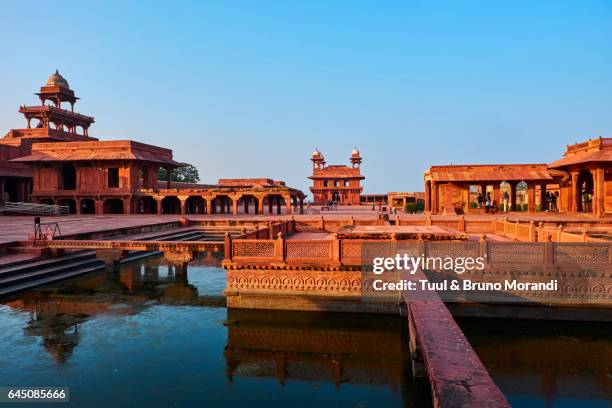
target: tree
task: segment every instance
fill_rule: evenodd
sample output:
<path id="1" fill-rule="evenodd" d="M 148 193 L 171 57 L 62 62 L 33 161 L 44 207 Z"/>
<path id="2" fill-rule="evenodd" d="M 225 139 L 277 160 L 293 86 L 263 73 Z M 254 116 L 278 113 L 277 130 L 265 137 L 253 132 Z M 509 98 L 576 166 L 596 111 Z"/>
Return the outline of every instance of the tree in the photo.
<path id="1" fill-rule="evenodd" d="M 172 177 L 171 181 L 177 182 L 196 183 L 200 181 L 199 174 L 197 168 L 190 164 L 186 165 L 188 166 L 175 168 L 172 172 Z M 158 173 L 158 181 L 167 181 L 167 172 L 165 168 L 161 167 Z"/>

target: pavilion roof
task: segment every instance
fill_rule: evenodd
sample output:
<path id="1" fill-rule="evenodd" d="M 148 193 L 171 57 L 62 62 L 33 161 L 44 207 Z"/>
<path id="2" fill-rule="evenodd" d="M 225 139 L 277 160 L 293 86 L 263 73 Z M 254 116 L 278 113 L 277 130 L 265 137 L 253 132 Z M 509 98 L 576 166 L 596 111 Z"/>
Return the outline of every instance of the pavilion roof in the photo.
<path id="1" fill-rule="evenodd" d="M 518 181 L 541 180 L 549 180 L 553 179 L 547 168 L 546 164 L 530 164 L 518 165 L 460 165 L 438 166 L 432 166 L 429 172 L 433 181 L 444 182 L 467 182 L 490 181 Z"/>
<path id="2" fill-rule="evenodd" d="M 54 162 L 77 161 L 107 161 L 136 160 L 178 166 L 183 164 L 173 160 L 171 151 L 167 149 L 132 141 L 95 141 L 91 142 L 44 143 L 34 144 L 30 155 L 11 160 L 17 162 Z"/>
<path id="3" fill-rule="evenodd" d="M 601 150 L 587 151 L 579 152 L 575 154 L 569 154 L 565 157 L 550 164 L 549 167 L 552 168 L 558 168 L 573 165 L 592 162 L 605 162 L 612 163 L 612 148 L 605 148 Z"/>

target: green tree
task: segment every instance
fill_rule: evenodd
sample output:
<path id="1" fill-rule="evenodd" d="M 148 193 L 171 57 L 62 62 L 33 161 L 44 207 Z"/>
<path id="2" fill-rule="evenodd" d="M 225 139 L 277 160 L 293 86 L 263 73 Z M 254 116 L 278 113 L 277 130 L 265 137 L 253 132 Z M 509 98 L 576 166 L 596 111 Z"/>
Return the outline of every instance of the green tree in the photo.
<path id="1" fill-rule="evenodd" d="M 177 182 L 196 183 L 200 181 L 199 174 L 197 168 L 190 164 L 186 165 L 188 166 L 175 168 L 172 172 L 172 177 L 171 181 Z M 167 181 L 167 172 L 165 168 L 161 167 L 158 172 L 158 181 Z"/>

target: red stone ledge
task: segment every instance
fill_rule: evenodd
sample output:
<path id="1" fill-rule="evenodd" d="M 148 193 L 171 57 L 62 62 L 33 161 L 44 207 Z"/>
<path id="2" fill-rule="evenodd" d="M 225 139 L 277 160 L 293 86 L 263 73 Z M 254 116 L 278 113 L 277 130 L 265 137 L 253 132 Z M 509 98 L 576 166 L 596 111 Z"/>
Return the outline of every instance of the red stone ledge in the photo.
<path id="1" fill-rule="evenodd" d="M 453 408 L 458 407 L 511 407 L 501 391 L 493 381 L 482 363 L 463 334 L 461 330 L 444 304 L 438 299 L 410 301 L 406 296 L 410 295 L 405 293 L 408 305 L 410 323 L 415 332 L 417 347 L 423 360 L 426 371 L 430 381 L 432 393 L 432 400 L 435 407 Z"/>

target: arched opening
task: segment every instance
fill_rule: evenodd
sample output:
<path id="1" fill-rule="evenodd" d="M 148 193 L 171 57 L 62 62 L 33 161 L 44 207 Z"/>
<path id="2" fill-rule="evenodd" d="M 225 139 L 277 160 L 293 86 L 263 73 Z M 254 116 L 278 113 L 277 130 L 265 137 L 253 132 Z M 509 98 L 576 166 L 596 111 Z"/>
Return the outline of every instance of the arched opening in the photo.
<path id="1" fill-rule="evenodd" d="M 511 199 L 512 189 L 511 184 L 505 181 L 502 181 L 499 186 L 500 190 L 500 211 L 508 212 L 512 210 L 512 204 Z"/>
<path id="2" fill-rule="evenodd" d="M 149 196 L 143 196 L 140 200 L 139 207 L 137 207 L 137 211 L 138 213 L 147 214 L 156 214 L 157 212 L 157 201 L 151 197 Z"/>
<path id="3" fill-rule="evenodd" d="M 242 206 L 242 212 L 245 214 L 256 214 L 257 212 L 258 205 L 258 201 L 256 197 L 252 195 L 243 195 L 239 202 L 239 206 Z"/>
<path id="4" fill-rule="evenodd" d="M 81 214 L 95 214 L 95 201 L 92 199 L 82 199 L 80 202 L 80 210 Z"/>
<path id="5" fill-rule="evenodd" d="M 180 214 L 181 206 L 180 200 L 174 196 L 166 196 L 161 202 L 162 214 Z"/>
<path id="6" fill-rule="evenodd" d="M 520 181 L 516 186 L 515 191 L 516 189 L 515 196 L 516 194 L 515 200 L 514 211 L 528 211 L 528 184 L 524 181 Z"/>
<path id="7" fill-rule="evenodd" d="M 204 199 L 200 196 L 190 196 L 186 201 L 186 214 L 205 214 L 206 210 L 206 204 Z"/>
<path id="8" fill-rule="evenodd" d="M 55 205 L 54 200 L 50 199 L 43 199 L 39 200 L 40 205 L 41 204 L 48 205 Z"/>
<path id="9" fill-rule="evenodd" d="M 60 175 L 59 182 L 59 188 L 65 190 L 76 190 L 76 170 L 75 166 L 71 163 L 66 163 L 61 165 L 59 175 Z"/>
<path id="10" fill-rule="evenodd" d="M 103 210 L 104 214 L 123 214 L 124 210 L 124 204 L 122 199 L 115 198 L 113 199 L 109 199 L 105 200 L 103 206 Z"/>
<path id="11" fill-rule="evenodd" d="M 73 199 L 62 199 L 58 200 L 58 206 L 64 206 L 68 207 L 68 213 L 71 214 L 76 214 L 76 201 Z"/>
<path id="12" fill-rule="evenodd" d="M 276 214 L 281 215 L 282 213 L 282 208 L 285 204 L 285 201 L 282 196 L 278 195 L 266 195 L 263 201 L 263 208 L 262 213 L 264 213 L 273 214 L 276 209 Z"/>
<path id="13" fill-rule="evenodd" d="M 7 178 L 4 184 L 4 191 L 1 198 L 5 201 L 11 202 L 15 202 L 20 201 L 19 198 L 20 194 L 19 193 L 19 188 L 20 184 L 18 180 L 14 178 Z"/>
<path id="14" fill-rule="evenodd" d="M 232 211 L 232 204 L 233 204 L 232 200 L 229 196 L 225 195 L 217 195 L 211 202 L 211 213 L 216 214 L 230 214 Z"/>
<path id="15" fill-rule="evenodd" d="M 582 170 L 579 174 L 578 178 L 577 205 L 578 211 L 592 212 L 593 207 L 592 205 L 593 201 L 594 185 L 593 176 L 591 172 L 587 170 Z"/>

